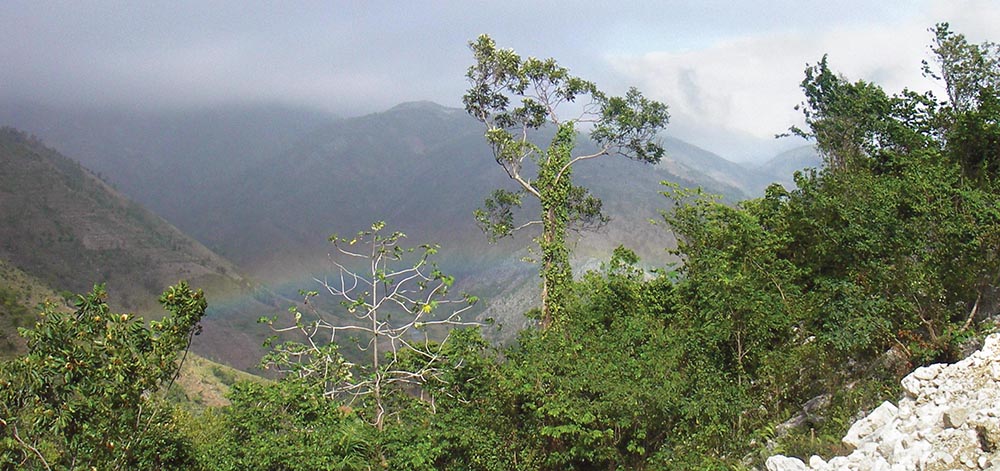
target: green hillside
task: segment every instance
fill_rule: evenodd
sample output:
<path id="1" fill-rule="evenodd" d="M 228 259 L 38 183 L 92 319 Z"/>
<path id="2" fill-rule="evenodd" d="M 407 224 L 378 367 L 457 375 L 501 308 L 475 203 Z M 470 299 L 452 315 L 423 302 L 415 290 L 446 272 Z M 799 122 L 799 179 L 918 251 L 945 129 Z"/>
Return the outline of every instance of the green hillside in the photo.
<path id="1" fill-rule="evenodd" d="M 17 335 L 17 328 L 29 328 L 33 326 L 37 316 L 37 306 L 43 303 L 50 303 L 61 306 L 66 306 L 66 299 L 47 286 L 40 280 L 15 267 L 7 261 L 0 259 L 0 359 L 16 354 L 23 353 L 25 347 L 23 339 Z"/>
<path id="2" fill-rule="evenodd" d="M 361 117 L 336 120 L 303 111 L 247 106 L 240 109 L 199 110 L 173 115 L 49 109 L 22 105 L 0 113 L 0 118 L 32 130 L 87 167 L 101 171 L 108 181 L 217 253 L 236 263 L 243 272 L 292 298 L 299 289 L 314 289 L 313 277 L 327 270 L 328 235 L 358 230 L 382 219 L 414 240 L 441 244 L 442 267 L 457 278 L 458 287 L 481 296 L 483 315 L 505 320 L 508 325 L 524 325 L 520 313 L 532 307 L 538 288 L 535 267 L 522 261 L 529 238 L 489 244 L 471 215 L 494 188 L 510 187 L 511 181 L 495 163 L 478 124 L 462 110 L 425 102 L 413 102 Z M 612 221 L 598 232 L 585 233 L 575 242 L 574 263 L 578 270 L 599 266 L 620 243 L 631 248 L 652 265 L 675 261 L 663 250 L 675 243 L 669 231 L 649 224 L 663 207 L 660 184 L 663 179 L 689 186 L 697 184 L 734 202 L 760 188 L 740 181 L 750 173 L 705 150 L 668 138 L 664 143 L 668 152 L 662 164 L 654 166 L 612 157 L 581 163 L 575 173 L 580 182 L 601 198 Z"/>
<path id="3" fill-rule="evenodd" d="M 197 349 L 213 358 L 224 359 L 243 368 L 251 367 L 257 360 L 249 357 L 258 354 L 260 339 L 232 335 L 255 327 L 254 320 L 260 315 L 282 307 L 261 294 L 251 295 L 260 289 L 239 274 L 234 266 L 144 208 L 126 198 L 77 163 L 44 146 L 35 138 L 10 128 L 3 128 L 0 132 L 0 222 L 0 258 L 9 261 L 10 265 L 60 292 L 85 293 L 96 283 L 106 283 L 114 308 L 158 317 L 160 313 L 155 301 L 163 288 L 182 279 L 205 289 L 209 297 L 248 300 L 234 307 L 236 311 L 210 313 L 204 335 L 196 344 Z"/>
<path id="4" fill-rule="evenodd" d="M 189 233 L 187 223 L 199 219 L 201 215 L 184 209 L 216 190 L 226 191 L 218 185 L 238 170 L 284 151 L 313 129 L 334 120 L 333 116 L 310 109 L 275 105 L 221 105 L 174 111 L 150 111 L 124 110 L 101 107 L 44 106 L 25 102 L 11 102 L 0 105 L 0 123 L 37 135 L 49 146 L 105 178 L 130 198 Z"/>

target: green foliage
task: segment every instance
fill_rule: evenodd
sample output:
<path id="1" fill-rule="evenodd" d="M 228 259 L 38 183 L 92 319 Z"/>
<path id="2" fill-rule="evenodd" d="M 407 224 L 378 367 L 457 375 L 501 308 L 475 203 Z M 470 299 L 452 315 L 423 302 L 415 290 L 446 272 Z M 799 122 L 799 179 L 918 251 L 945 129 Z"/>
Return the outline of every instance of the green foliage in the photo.
<path id="1" fill-rule="evenodd" d="M 992 78 L 997 56 L 995 45 L 973 46 L 939 26 L 936 47 L 942 69 L 963 83 L 951 103 L 938 103 L 931 94 L 905 92 L 890 97 L 873 83 L 848 81 L 832 72 L 825 59 L 806 70 L 804 112 L 809 129 L 791 131 L 815 139 L 827 165 L 821 170 L 798 174 L 794 190 L 772 185 L 763 198 L 728 207 L 709 195 L 672 186 L 665 192 L 674 205 L 664 216 L 678 238 L 677 254 L 685 261 L 676 287 L 677 304 L 670 324 L 673 354 L 684 397 L 692 399 L 677 409 L 679 443 L 669 451 L 674 456 L 714 455 L 729 464 L 750 450 L 750 441 L 777 440 L 778 446 L 800 453 L 806 445 L 831 450 L 856 411 L 887 397 L 900 376 L 916 365 L 956 359 L 959 345 L 974 333 L 980 309 L 1000 276 L 1000 196 L 995 191 L 995 170 L 991 167 L 996 133 Z M 808 434 L 773 437 L 773 426 L 799 410 L 799 405 L 824 393 L 833 397 L 821 423 L 812 424 Z"/>
<path id="2" fill-rule="evenodd" d="M 0 464 L 38 469 L 144 469 L 185 466 L 192 462 L 188 445 L 172 423 L 169 408 L 156 399 L 154 394 L 174 379 L 180 366 L 177 355 L 186 350 L 204 314 L 206 303 L 202 291 L 192 291 L 184 282 L 168 288 L 159 301 L 171 313 L 161 321 L 147 324 L 132 315 L 111 313 L 106 303 L 106 292 L 98 285 L 91 294 L 78 297 L 75 313 L 68 314 L 47 307 L 33 330 L 22 329 L 20 334 L 27 339 L 28 351 L 26 355 L 0 364 L 0 433 Z"/>
<path id="3" fill-rule="evenodd" d="M 237 383 L 229 394 L 231 405 L 220 412 L 204 415 L 200 422 L 192 426 L 204 428 L 198 448 L 200 461 L 205 469 L 222 470 L 265 469 L 290 471 L 323 469 L 340 470 L 358 470 L 371 469 L 374 438 L 371 428 L 349 407 L 339 406 L 336 401 L 326 397 L 322 389 L 302 381 L 291 380 L 265 384 L 246 382 Z"/>
<path id="4" fill-rule="evenodd" d="M 940 23 L 931 30 L 935 37 L 931 50 L 936 55 L 935 67 L 925 61 L 923 69 L 925 75 L 943 82 L 949 100 L 942 105 L 939 127 L 943 128 L 941 132 L 947 140 L 949 157 L 960 165 L 964 176 L 982 187 L 990 187 L 995 191 L 1000 168 L 1000 65 L 1000 45 L 990 42 L 979 44 L 970 44 L 962 34 L 951 31 L 947 23 Z"/>
<path id="5" fill-rule="evenodd" d="M 572 277 L 569 268 L 569 250 L 566 245 L 566 232 L 570 227 L 583 228 L 602 225 L 608 220 L 601 212 L 601 203 L 584 188 L 571 184 L 572 166 L 580 161 L 614 153 L 645 162 L 657 163 L 665 152 L 655 136 L 668 122 L 666 105 L 645 98 L 634 88 L 623 97 L 609 97 L 598 89 L 595 84 L 572 75 L 552 59 L 522 58 L 512 50 L 499 48 L 490 37 L 482 35 L 470 44 L 476 63 L 467 70 L 470 87 L 463 98 L 467 113 L 486 125 L 485 139 L 492 147 L 495 160 L 519 186 L 519 191 L 497 190 L 474 215 L 492 242 L 527 226 L 540 225 L 542 229 L 537 241 L 541 252 L 542 304 L 541 325 L 545 328 L 563 319 Z M 519 225 L 515 223 L 514 210 L 520 207 L 525 194 L 540 200 L 541 218 Z M 598 147 L 598 152 L 588 155 L 573 156 L 578 124 L 591 124 L 590 138 Z M 546 126 L 555 126 L 554 138 L 545 149 L 532 141 L 533 132 Z M 556 112 L 579 100 L 583 107 L 576 118 L 564 119 Z M 534 179 L 525 174 L 525 163 L 538 170 Z"/>
<path id="6" fill-rule="evenodd" d="M 591 273 L 575 285 L 567 315 L 572 321 L 558 324 L 545 331 L 524 330 L 518 346 L 504 353 L 505 361 L 494 363 L 481 356 L 471 364 L 480 379 L 459 396 L 459 407 L 452 408 L 449 417 L 459 417 L 459 431 L 471 430 L 472 437 L 458 440 L 448 433 L 446 441 L 454 447 L 438 462 L 439 469 L 504 469 L 537 470 L 565 469 L 650 468 L 657 451 L 671 443 L 679 385 L 670 354 L 667 326 L 673 304 L 673 287 L 666 274 L 647 281 L 644 273 L 633 265 L 635 255 L 622 248 L 603 274 Z"/>

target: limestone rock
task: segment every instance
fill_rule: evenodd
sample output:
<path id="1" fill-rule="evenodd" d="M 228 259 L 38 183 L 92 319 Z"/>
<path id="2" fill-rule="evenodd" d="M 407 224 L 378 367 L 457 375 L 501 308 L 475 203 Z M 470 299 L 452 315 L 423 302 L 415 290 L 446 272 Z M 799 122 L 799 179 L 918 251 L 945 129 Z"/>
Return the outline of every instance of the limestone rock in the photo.
<path id="1" fill-rule="evenodd" d="M 919 368 L 902 380 L 904 394 L 897 406 L 887 401 L 852 426 L 842 441 L 853 450 L 849 455 L 824 459 L 818 456 L 811 457 L 808 464 L 798 459 L 778 455 L 767 458 L 768 471 L 828 470 L 882 470 L 891 471 L 914 470 L 968 470 L 993 469 L 1000 471 L 1000 334 L 993 334 L 986 339 L 981 350 L 952 365 L 940 364 Z"/>
<path id="2" fill-rule="evenodd" d="M 866 417 L 856 422 L 849 430 L 843 439 L 843 443 L 853 449 L 858 448 L 864 440 L 883 427 L 895 418 L 898 411 L 896 406 L 887 401 L 882 404 Z"/>
<path id="3" fill-rule="evenodd" d="M 777 455 L 768 458 L 766 462 L 766 467 L 767 471 L 805 471 L 809 469 L 802 461 L 796 458 L 786 457 L 781 455 Z"/>

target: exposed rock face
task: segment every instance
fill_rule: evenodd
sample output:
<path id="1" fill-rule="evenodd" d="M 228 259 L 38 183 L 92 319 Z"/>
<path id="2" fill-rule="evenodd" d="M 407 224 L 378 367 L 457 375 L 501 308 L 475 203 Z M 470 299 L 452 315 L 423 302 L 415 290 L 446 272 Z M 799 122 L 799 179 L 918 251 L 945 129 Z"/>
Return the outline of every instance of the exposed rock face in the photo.
<path id="1" fill-rule="evenodd" d="M 985 340 L 983 348 L 960 362 L 950 365 L 938 364 L 919 368 L 902 380 L 904 395 L 897 407 L 887 401 L 853 425 L 843 439 L 844 444 L 853 449 L 850 455 L 825 460 L 813 455 L 808 462 L 779 455 L 770 457 L 765 464 L 768 471 L 841 470 L 880 470 L 891 471 L 914 470 L 930 471 L 947 470 L 1000 470 L 1000 334 L 993 334 Z"/>

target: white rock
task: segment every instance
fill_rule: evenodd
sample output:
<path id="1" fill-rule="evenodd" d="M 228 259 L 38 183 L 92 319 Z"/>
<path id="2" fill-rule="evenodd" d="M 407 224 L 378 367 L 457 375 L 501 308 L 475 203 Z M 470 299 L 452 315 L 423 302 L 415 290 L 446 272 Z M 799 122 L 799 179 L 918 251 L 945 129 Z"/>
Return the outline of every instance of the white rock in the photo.
<path id="1" fill-rule="evenodd" d="M 1000 381 L 1000 363 L 995 362 L 990 364 L 990 376 L 993 381 Z"/>
<path id="2" fill-rule="evenodd" d="M 909 402 L 910 401 L 901 401 L 897 409 L 897 417 L 901 420 L 905 420 L 910 418 L 913 414 L 913 409 Z"/>
<path id="3" fill-rule="evenodd" d="M 937 378 L 944 366 L 940 364 L 935 364 L 927 366 L 918 368 L 910 375 L 920 380 L 923 381 L 929 381 Z"/>
<path id="4" fill-rule="evenodd" d="M 842 456 L 838 456 L 830 459 L 828 463 L 828 469 L 836 470 L 840 470 L 844 469 L 848 467 L 849 459 L 850 458 Z"/>
<path id="5" fill-rule="evenodd" d="M 767 471 L 808 471 L 807 465 L 797 458 L 786 457 L 781 455 L 775 455 L 777 456 L 772 456 L 767 459 L 765 465 Z"/>
<path id="6" fill-rule="evenodd" d="M 937 433 L 942 429 L 943 421 L 942 417 L 944 411 L 943 407 L 928 404 L 918 410 L 919 419 L 917 426 L 919 430 L 917 433 L 919 438 L 924 438 Z"/>
<path id="7" fill-rule="evenodd" d="M 783 457 L 773 457 L 767 460 L 767 469 L 775 471 L 877 470 L 881 471 L 983 469 L 1000 470 L 1000 392 L 1000 333 L 987 338 L 983 350 L 953 365 L 933 365 L 918 369 L 901 381 L 905 394 L 897 407 L 887 401 L 852 426 L 842 441 L 853 450 L 849 456 L 831 458 L 828 462 L 817 456 L 810 457 L 808 468 L 801 460 Z M 991 451 L 984 454 L 983 447 Z"/>
<path id="8" fill-rule="evenodd" d="M 917 379 L 911 375 L 907 375 L 909 376 L 904 377 L 901 383 L 903 389 L 905 394 L 909 397 L 915 399 L 920 397 L 921 389 L 921 382 Z"/>
<path id="9" fill-rule="evenodd" d="M 984 356 L 993 357 L 998 357 L 997 353 L 1000 348 L 1000 337 L 996 334 L 992 334 L 985 339 L 983 346 L 980 351 Z"/>
<path id="10" fill-rule="evenodd" d="M 918 463 L 919 469 L 951 469 L 951 466 L 955 461 L 954 457 L 946 451 L 940 450 L 929 452 L 929 453 L 921 457 Z"/>
<path id="11" fill-rule="evenodd" d="M 888 460 L 891 460 L 894 455 L 896 449 L 904 439 L 906 437 L 895 428 L 890 426 L 891 423 L 884 426 L 880 431 L 877 446 L 877 450 L 879 454 Z"/>
<path id="12" fill-rule="evenodd" d="M 891 466 L 885 459 L 880 456 L 878 456 L 870 463 L 870 467 L 865 469 L 872 471 L 891 471 Z"/>
<path id="13" fill-rule="evenodd" d="M 971 412 L 968 408 L 962 407 L 954 407 L 942 414 L 943 425 L 948 428 L 958 428 L 963 425 Z"/>
<path id="14" fill-rule="evenodd" d="M 866 417 L 861 419 L 851 426 L 847 434 L 842 440 L 844 444 L 852 448 L 858 448 L 865 439 L 896 417 L 898 409 L 890 402 L 886 401 L 873 411 Z"/>

